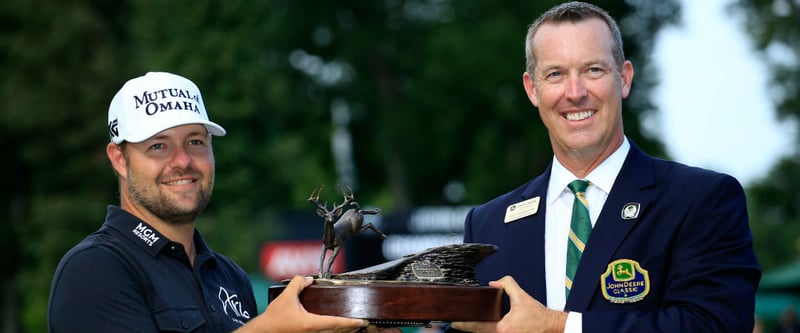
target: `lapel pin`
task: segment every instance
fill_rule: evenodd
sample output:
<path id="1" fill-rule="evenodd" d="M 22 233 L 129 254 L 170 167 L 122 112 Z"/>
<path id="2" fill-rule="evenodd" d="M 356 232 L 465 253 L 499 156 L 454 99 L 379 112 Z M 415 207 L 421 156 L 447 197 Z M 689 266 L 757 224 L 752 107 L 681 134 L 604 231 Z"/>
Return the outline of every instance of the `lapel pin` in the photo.
<path id="1" fill-rule="evenodd" d="M 626 220 L 639 218 L 638 217 L 640 212 L 640 204 L 636 202 L 632 202 L 624 205 L 623 210 L 622 208 L 621 215 L 622 219 L 626 219 Z"/>

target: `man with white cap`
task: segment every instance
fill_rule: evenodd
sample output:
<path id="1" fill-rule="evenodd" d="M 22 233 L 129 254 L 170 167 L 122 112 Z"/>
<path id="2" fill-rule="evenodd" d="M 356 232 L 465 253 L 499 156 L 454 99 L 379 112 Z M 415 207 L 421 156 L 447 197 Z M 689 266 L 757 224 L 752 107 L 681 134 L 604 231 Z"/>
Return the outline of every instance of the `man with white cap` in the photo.
<path id="1" fill-rule="evenodd" d="M 151 72 L 126 82 L 114 97 L 109 108 L 108 123 L 111 139 L 105 150 L 119 181 L 121 206 L 109 206 L 104 225 L 69 251 L 58 265 L 52 284 L 48 313 L 49 332 L 260 332 L 352 331 L 367 327 L 366 320 L 316 315 L 308 313 L 299 302 L 298 294 L 312 282 L 310 278 L 294 277 L 280 297 L 274 300 L 263 314 L 259 315 L 251 283 L 246 273 L 230 259 L 210 249 L 195 227 L 195 220 L 202 212 L 210 199 L 214 183 L 215 165 L 211 136 L 225 136 L 225 130 L 209 119 L 198 87 L 188 79 L 171 73 Z M 370 325 L 369 331 L 378 331 Z"/>

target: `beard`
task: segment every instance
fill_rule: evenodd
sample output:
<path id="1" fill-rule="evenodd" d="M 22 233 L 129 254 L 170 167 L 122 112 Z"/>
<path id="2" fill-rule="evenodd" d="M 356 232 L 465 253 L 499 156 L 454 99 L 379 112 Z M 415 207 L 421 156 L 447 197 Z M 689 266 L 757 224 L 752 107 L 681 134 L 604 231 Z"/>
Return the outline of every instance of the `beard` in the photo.
<path id="1" fill-rule="evenodd" d="M 196 197 L 193 203 L 187 207 L 168 195 L 162 192 L 158 186 L 148 186 L 141 180 L 131 173 L 129 168 L 127 174 L 127 189 L 130 194 L 133 201 L 146 209 L 151 213 L 162 220 L 177 226 L 187 225 L 193 223 L 198 216 L 204 211 L 210 199 L 211 189 L 213 186 L 213 175 L 209 186 L 200 186 L 199 190 L 195 193 L 188 194 Z M 187 169 L 179 174 L 190 174 L 196 172 L 191 169 Z M 160 177 L 156 179 L 156 184 L 160 183 Z M 164 177 L 170 177 L 176 175 L 167 175 Z M 182 196 L 187 196 L 187 194 L 178 194 Z"/>

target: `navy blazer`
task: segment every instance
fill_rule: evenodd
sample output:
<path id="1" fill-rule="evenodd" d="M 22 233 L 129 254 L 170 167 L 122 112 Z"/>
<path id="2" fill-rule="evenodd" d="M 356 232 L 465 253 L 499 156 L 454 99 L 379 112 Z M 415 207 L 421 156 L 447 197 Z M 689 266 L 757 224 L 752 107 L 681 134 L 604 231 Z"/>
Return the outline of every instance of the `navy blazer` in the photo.
<path id="1" fill-rule="evenodd" d="M 581 312 L 583 317 L 583 332 L 636 332 L 751 332 L 754 324 L 755 294 L 761 271 L 753 250 L 743 189 L 736 179 L 728 175 L 649 157 L 631 142 L 631 148 L 590 236 L 574 279 L 564 310 Z M 544 240 L 547 187 L 552 164 L 544 173 L 518 188 L 471 210 L 466 218 L 464 243 L 496 244 L 499 250 L 476 265 L 476 277 L 483 284 L 510 274 L 534 299 L 546 304 L 545 264 Z M 612 289 L 605 290 L 611 263 L 622 259 L 637 263 L 648 276 L 645 287 L 650 288 L 642 299 L 631 298 L 622 303 L 610 301 L 607 296 Z M 510 223 L 503 223 L 509 205 L 540 196 L 538 212 Z M 637 203 L 639 208 L 635 217 L 622 211 Z M 508 311 L 508 301 L 506 297 L 504 313 Z"/>

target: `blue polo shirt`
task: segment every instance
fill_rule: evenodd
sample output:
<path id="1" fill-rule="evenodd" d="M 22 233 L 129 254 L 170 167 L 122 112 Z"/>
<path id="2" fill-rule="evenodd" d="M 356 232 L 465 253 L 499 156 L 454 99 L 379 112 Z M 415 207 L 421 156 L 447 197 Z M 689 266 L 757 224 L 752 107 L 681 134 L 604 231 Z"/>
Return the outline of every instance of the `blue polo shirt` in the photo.
<path id="1" fill-rule="evenodd" d="M 230 259 L 212 251 L 195 229 L 194 238 L 197 254 L 193 268 L 190 263 L 183 246 L 168 239 L 146 223 L 116 206 L 109 206 L 105 222 L 102 227 L 73 248 L 63 257 L 56 270 L 51 288 L 48 315 L 48 325 L 50 333 L 73 332 L 89 333 L 130 332 L 231 332 L 256 315 L 258 310 L 250 281 L 246 273 Z"/>

